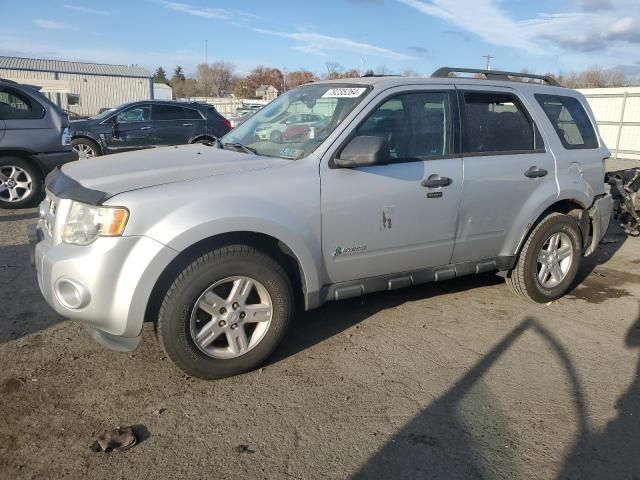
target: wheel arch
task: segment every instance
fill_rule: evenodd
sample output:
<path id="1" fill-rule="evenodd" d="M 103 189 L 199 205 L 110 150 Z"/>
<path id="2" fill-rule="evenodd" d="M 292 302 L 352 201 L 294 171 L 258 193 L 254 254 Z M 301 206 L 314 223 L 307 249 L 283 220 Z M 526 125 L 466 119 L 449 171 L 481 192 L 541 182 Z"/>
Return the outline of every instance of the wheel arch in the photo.
<path id="1" fill-rule="evenodd" d="M 212 250 L 228 245 L 240 244 L 251 246 L 268 254 L 284 268 L 292 283 L 297 303 L 301 303 L 305 308 L 309 306 L 308 291 L 308 281 L 305 275 L 302 264 L 298 257 L 290 247 L 279 239 L 266 233 L 247 231 L 235 231 L 214 235 L 200 240 L 184 249 L 165 267 L 154 286 L 149 297 L 145 313 L 145 321 L 155 322 L 160 307 L 165 294 L 177 275 L 193 261 L 200 256 Z"/>
<path id="2" fill-rule="evenodd" d="M 191 138 L 188 143 L 193 144 L 199 141 L 203 140 L 207 140 L 212 142 L 216 140 L 216 138 L 214 135 L 204 134 L 200 134 Z"/>
<path id="3" fill-rule="evenodd" d="M 18 158 L 27 162 L 39 172 L 41 176 L 41 180 L 44 180 L 46 173 L 43 167 L 40 163 L 30 152 L 22 150 L 2 150 L 0 153 L 0 160 L 5 158 L 10 157 Z"/>
<path id="4" fill-rule="evenodd" d="M 587 210 L 590 206 L 585 200 L 585 198 L 567 197 L 568 198 L 558 199 L 549 205 L 542 208 L 533 221 L 528 224 L 528 227 L 518 244 L 516 252 L 516 256 L 520 254 L 522 248 L 530 234 L 542 220 L 552 213 L 559 213 L 575 217 L 578 223 L 582 237 L 583 246 L 585 245 L 590 233 L 590 222 Z"/>
<path id="5" fill-rule="evenodd" d="M 104 150 L 102 144 L 96 139 L 86 134 L 82 133 L 80 134 L 76 134 L 72 136 L 72 140 L 82 139 L 91 141 L 92 143 L 96 145 L 99 150 L 99 155 L 104 155 Z"/>

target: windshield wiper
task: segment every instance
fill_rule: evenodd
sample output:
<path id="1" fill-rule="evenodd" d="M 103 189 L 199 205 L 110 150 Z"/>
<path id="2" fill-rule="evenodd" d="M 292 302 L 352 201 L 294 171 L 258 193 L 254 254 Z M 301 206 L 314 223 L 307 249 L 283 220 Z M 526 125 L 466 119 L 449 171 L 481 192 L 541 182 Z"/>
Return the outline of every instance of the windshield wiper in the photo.
<path id="1" fill-rule="evenodd" d="M 237 142 L 219 142 L 219 144 L 223 147 L 221 148 L 231 147 L 245 152 L 246 153 L 257 154 L 256 150 L 241 143 Z"/>

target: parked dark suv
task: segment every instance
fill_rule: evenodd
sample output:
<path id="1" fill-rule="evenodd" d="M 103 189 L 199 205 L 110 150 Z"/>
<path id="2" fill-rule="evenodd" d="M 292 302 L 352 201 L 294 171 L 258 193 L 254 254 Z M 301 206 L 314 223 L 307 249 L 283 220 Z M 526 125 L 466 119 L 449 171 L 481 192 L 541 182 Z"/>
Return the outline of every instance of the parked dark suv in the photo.
<path id="1" fill-rule="evenodd" d="M 63 111 L 38 91 L 38 87 L 23 85 L 10 81 L 0 79 L 0 208 L 12 209 L 33 206 L 42 198 L 44 178 L 53 168 L 78 158 L 72 149 L 68 118 Z"/>
<path id="2" fill-rule="evenodd" d="M 84 120 L 71 122 L 71 131 L 73 147 L 80 158 L 88 158 L 107 154 L 160 146 L 185 144 L 212 141 L 226 134 L 231 128 L 230 122 L 220 115 L 213 106 L 207 104 L 149 100 L 125 104 L 115 109 L 107 110 L 94 117 Z"/>

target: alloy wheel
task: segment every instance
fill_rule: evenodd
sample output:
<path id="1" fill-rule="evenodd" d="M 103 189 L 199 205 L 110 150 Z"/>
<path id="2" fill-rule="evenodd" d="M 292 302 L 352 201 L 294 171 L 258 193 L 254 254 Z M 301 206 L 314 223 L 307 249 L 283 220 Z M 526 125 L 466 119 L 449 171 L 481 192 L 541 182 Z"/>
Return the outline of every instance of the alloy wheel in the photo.
<path id="1" fill-rule="evenodd" d="M 97 155 L 93 148 L 89 145 L 82 143 L 78 143 L 73 146 L 73 151 L 77 153 L 79 159 L 93 158 Z"/>
<path id="2" fill-rule="evenodd" d="M 208 356 L 220 359 L 236 358 L 243 355 L 258 345 L 268 332 L 273 315 L 273 305 L 271 297 L 264 285 L 254 279 L 244 276 L 232 276 L 218 281 L 202 293 L 196 302 L 191 315 L 190 328 L 191 338 L 199 349 Z"/>
<path id="3" fill-rule="evenodd" d="M 12 203 L 23 201 L 31 195 L 33 188 L 33 180 L 30 174 L 24 169 L 15 165 L 5 165 L 0 167 L 0 200 Z"/>
<path id="4" fill-rule="evenodd" d="M 540 285 L 544 288 L 550 289 L 555 287 L 564 280 L 571 267 L 573 259 L 573 246 L 570 237 L 566 233 L 560 232 L 552 234 L 545 242 L 538 255 L 537 262 L 537 279 Z"/>

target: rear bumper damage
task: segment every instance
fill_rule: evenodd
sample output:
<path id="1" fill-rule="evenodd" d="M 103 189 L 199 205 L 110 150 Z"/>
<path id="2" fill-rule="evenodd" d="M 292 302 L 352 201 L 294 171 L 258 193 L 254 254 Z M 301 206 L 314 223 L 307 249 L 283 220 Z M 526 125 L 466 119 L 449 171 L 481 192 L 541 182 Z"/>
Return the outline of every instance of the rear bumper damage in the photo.
<path id="1" fill-rule="evenodd" d="M 592 254 L 606 233 L 613 213 L 614 200 L 610 193 L 605 195 L 598 197 L 588 211 L 589 217 L 591 221 L 591 241 L 585 252 L 585 256 L 588 256 Z"/>

